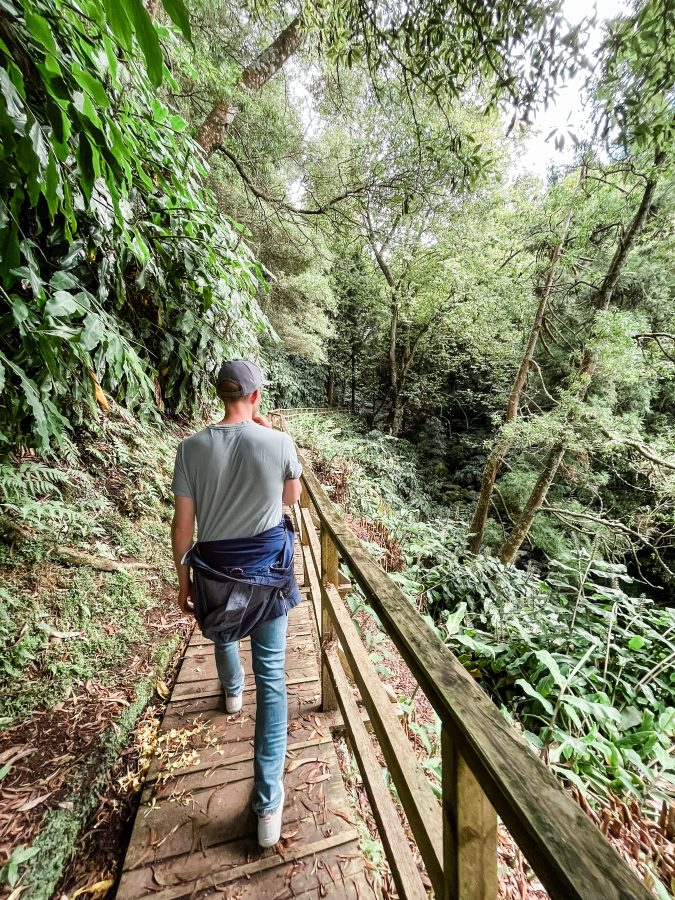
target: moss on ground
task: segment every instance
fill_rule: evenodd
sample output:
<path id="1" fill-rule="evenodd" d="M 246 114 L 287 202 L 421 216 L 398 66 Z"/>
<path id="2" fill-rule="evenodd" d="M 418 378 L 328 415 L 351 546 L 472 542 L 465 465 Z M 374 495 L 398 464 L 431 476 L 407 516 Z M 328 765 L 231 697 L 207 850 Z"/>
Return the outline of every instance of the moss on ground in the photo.
<path id="1" fill-rule="evenodd" d="M 162 676 L 180 639 L 177 635 L 159 648 L 155 657 L 154 669 L 138 686 L 136 699 L 101 736 L 100 745 L 94 754 L 79 767 L 72 780 L 74 790 L 68 799 L 73 809 L 60 808 L 53 810 L 47 815 L 43 828 L 31 847 L 39 852 L 27 863 L 21 883 L 25 890 L 25 896 L 35 900 L 50 900 L 65 868 L 73 853 L 79 834 L 96 806 L 107 775 L 121 752 L 125 748 L 138 721 L 154 692 L 157 679 Z"/>
<path id="2" fill-rule="evenodd" d="M 15 735 L 33 734 L 48 713 L 58 722 L 59 710 L 84 700 L 92 707 L 93 743 L 75 742 L 76 766 L 44 805 L 20 816 L 16 845 L 38 851 L 20 866 L 21 896 L 36 900 L 52 896 L 90 815 L 95 809 L 108 774 L 124 748 L 180 640 L 182 630 L 177 626 L 173 637 L 158 644 L 157 637 L 177 615 L 166 601 L 167 579 L 174 577 L 168 538 L 171 503 L 170 485 L 175 447 L 181 435 L 165 426 L 143 426 L 118 409 L 100 422 L 95 432 L 81 434 L 65 459 L 0 459 L 0 521 L 12 524 L 0 534 L 0 722 L 11 745 Z M 77 549 L 95 557 L 152 564 L 152 570 L 104 572 L 83 566 L 64 566 L 52 554 L 56 545 Z M 63 732 L 40 733 L 34 741 L 41 764 L 40 778 L 50 760 L 63 754 L 68 718 Z M 0 787 L 31 787 L 29 765 L 9 769 Z M 96 696 L 132 701 L 115 719 L 113 706 L 96 707 Z M 0 858 L 0 883 L 6 861 Z"/>

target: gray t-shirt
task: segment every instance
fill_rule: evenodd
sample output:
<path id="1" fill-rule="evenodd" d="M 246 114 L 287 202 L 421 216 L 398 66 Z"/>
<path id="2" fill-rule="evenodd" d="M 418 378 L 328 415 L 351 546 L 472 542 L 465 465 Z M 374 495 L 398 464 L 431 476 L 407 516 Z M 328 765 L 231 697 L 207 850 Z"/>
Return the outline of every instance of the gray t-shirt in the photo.
<path id="1" fill-rule="evenodd" d="M 247 421 L 231 425 L 211 425 L 182 441 L 177 450 L 172 487 L 174 495 L 191 497 L 195 502 L 199 541 L 211 541 L 254 536 L 278 525 L 282 519 L 282 495 L 284 480 L 299 478 L 302 471 L 292 439 L 284 433 Z"/>

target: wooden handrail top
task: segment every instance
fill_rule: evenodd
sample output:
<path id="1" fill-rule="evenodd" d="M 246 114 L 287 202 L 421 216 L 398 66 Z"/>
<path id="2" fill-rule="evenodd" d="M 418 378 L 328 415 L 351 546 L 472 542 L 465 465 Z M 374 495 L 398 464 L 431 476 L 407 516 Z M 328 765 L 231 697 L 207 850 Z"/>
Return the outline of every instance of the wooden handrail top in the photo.
<path id="1" fill-rule="evenodd" d="M 397 585 L 383 571 L 344 522 L 301 453 L 303 468 L 302 482 L 322 524 L 326 528 L 345 563 L 379 617 L 385 629 L 431 703 L 488 798 L 552 897 L 559 900 L 653 900 L 653 896 L 564 789 L 543 762 L 533 754 L 525 741 L 506 720 L 449 649 L 428 626 Z M 283 421 L 283 410 L 276 413 Z"/>

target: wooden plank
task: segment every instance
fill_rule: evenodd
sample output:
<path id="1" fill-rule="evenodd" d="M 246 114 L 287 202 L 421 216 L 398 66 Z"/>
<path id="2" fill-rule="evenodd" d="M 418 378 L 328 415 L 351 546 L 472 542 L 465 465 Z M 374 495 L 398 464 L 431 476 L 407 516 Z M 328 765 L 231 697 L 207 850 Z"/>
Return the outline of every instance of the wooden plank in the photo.
<path id="1" fill-rule="evenodd" d="M 201 722 L 213 720 L 213 727 L 218 730 L 222 742 L 237 740 L 248 740 L 253 738 L 254 733 L 256 709 L 254 705 L 250 704 L 239 715 L 229 716 L 222 714 L 214 718 L 208 714 L 195 717 L 192 712 L 186 713 L 174 710 L 170 704 L 165 716 L 166 728 L 184 728 L 190 725 L 197 719 Z M 292 698 L 292 702 L 289 706 L 289 721 L 292 728 L 295 720 L 303 716 L 321 712 L 320 703 L 320 694 L 313 692 L 307 695 L 300 694 Z"/>
<path id="2" fill-rule="evenodd" d="M 444 729 L 442 735 L 442 767 L 444 834 L 444 871 L 445 875 L 444 900 L 496 900 L 498 892 L 497 857 L 497 816 L 473 774 L 457 750 L 450 734 Z"/>
<path id="3" fill-rule="evenodd" d="M 303 508 L 302 513 L 304 528 L 305 542 L 302 548 L 304 563 L 305 578 L 310 587 L 310 595 L 314 611 L 318 634 L 321 635 L 321 602 L 320 579 L 320 569 L 314 561 L 321 559 L 321 551 L 318 537 L 308 509 Z"/>
<path id="4" fill-rule="evenodd" d="M 321 586 L 332 585 L 337 586 L 338 582 L 339 562 L 337 549 L 327 529 L 322 526 L 320 532 L 321 556 L 320 560 Z M 337 710 L 337 702 L 330 677 L 322 654 L 321 666 L 322 710 Z M 321 629 L 320 633 L 322 649 L 326 644 L 335 640 L 335 632 L 331 618 L 324 602 L 324 594 L 322 590 L 321 597 Z"/>
<path id="5" fill-rule="evenodd" d="M 253 767 L 254 755 L 253 748 L 249 746 L 248 751 L 232 755 L 228 758 L 215 760 L 213 757 L 211 767 L 194 767 L 183 769 L 171 774 L 171 778 L 165 782 L 161 780 L 152 788 L 152 794 L 157 802 L 161 802 L 177 791 L 189 793 L 197 804 L 202 792 L 211 792 L 225 785 L 232 785 L 240 781 L 253 779 Z M 329 737 L 318 741 L 294 742 L 295 749 L 285 765 L 299 766 L 302 774 L 318 768 L 330 771 L 338 766 L 333 746 Z M 303 760 L 307 760 L 306 769 L 298 764 Z M 318 759 L 319 763 L 309 763 Z M 146 785 L 152 785 L 149 779 Z"/>
<path id="6" fill-rule="evenodd" d="M 125 868 L 134 868 L 148 863 L 147 848 L 153 849 L 150 859 L 157 861 L 189 854 L 199 847 L 204 849 L 255 834 L 257 821 L 251 807 L 254 785 L 252 775 L 233 782 L 184 792 L 180 790 L 179 781 L 171 785 L 172 793 L 153 806 L 154 787 L 144 793 L 125 863 Z M 334 749 L 329 743 L 307 752 L 316 757 L 320 755 L 326 760 L 331 778 L 318 784 L 306 784 L 307 770 L 302 767 L 285 775 L 286 798 L 282 820 L 284 831 L 289 825 L 299 829 L 300 839 L 306 843 L 328 831 L 338 835 L 349 825 L 337 813 L 343 813 L 346 800 L 344 786 Z"/>
<path id="7" fill-rule="evenodd" d="M 541 760 L 536 757 L 450 651 L 429 628 L 396 584 L 387 576 L 340 517 L 302 455 L 304 485 L 322 520 L 353 576 L 376 611 L 386 631 L 453 738 L 461 754 L 552 898 L 587 900 L 591 896 L 611 900 L 654 900 L 649 891 L 573 800 Z"/>
<path id="8" fill-rule="evenodd" d="M 227 885 L 238 884 L 233 894 L 238 899 L 257 900 L 264 896 L 277 897 L 294 896 L 331 881 L 328 872 L 318 874 L 319 860 L 324 859 L 334 870 L 336 879 L 340 878 L 341 858 L 346 878 L 361 874 L 362 864 L 357 843 L 358 834 L 353 828 L 339 833 L 319 838 L 304 845 L 288 847 L 283 856 L 275 852 L 269 852 L 250 861 L 242 862 L 251 850 L 243 841 L 209 849 L 202 854 L 194 853 L 190 858 L 171 863 L 160 863 L 139 873 L 125 872 L 117 896 L 129 900 L 146 894 L 138 892 L 145 886 L 148 895 L 158 900 L 178 900 L 185 897 L 195 898 L 221 896 Z M 156 889 L 158 877 L 160 882 L 171 884 L 171 879 L 180 882 L 161 890 Z"/>
<path id="9" fill-rule="evenodd" d="M 249 743 L 247 750 L 242 750 L 240 744 L 231 742 L 223 743 L 219 742 L 211 746 L 204 744 L 197 734 L 197 740 L 190 740 L 185 748 L 180 748 L 171 753 L 155 754 L 145 783 L 149 784 L 156 780 L 165 766 L 178 763 L 179 767 L 173 770 L 175 777 L 192 772 L 214 772 L 222 766 L 231 766 L 253 760 L 253 749 Z M 326 731 L 318 736 L 300 740 L 291 740 L 286 749 L 286 755 L 292 758 L 294 754 L 306 747 L 313 747 L 331 742 L 331 723 L 326 723 Z M 187 762 L 189 756 L 184 752 L 195 749 L 200 754 L 194 762 Z M 213 729 L 208 729 L 206 740 L 211 741 L 213 737 Z M 308 728 L 307 733 L 312 733 L 312 729 Z"/>
<path id="10" fill-rule="evenodd" d="M 194 709 L 198 712 L 207 709 L 214 710 L 223 708 L 223 691 L 219 679 L 211 679 L 206 682 L 200 682 L 186 683 L 184 689 L 172 702 L 188 705 L 191 701 L 195 701 Z M 309 691 L 309 686 L 316 686 L 320 695 L 320 683 L 317 668 L 305 670 L 310 674 L 291 673 L 292 677 L 286 677 L 287 688 L 295 688 L 305 686 Z M 252 676 L 247 676 L 245 682 L 244 695 L 255 692 L 255 683 Z M 195 686 L 195 692 L 191 693 L 185 689 L 191 684 Z"/>
<path id="11" fill-rule="evenodd" d="M 426 900 L 427 893 L 414 860 L 405 834 L 388 788 L 385 783 L 380 766 L 376 758 L 371 739 L 362 722 L 360 713 L 352 694 L 352 689 L 342 668 L 335 644 L 324 648 L 326 663 L 338 703 L 345 721 L 351 745 L 357 759 L 358 765 L 390 867 L 400 896 L 406 900 Z"/>
<path id="12" fill-rule="evenodd" d="M 181 667 L 176 683 L 181 684 L 187 682 L 218 678 L 214 653 L 207 649 L 186 657 Z M 285 666 L 286 670 L 290 670 L 304 663 L 314 660 L 316 651 L 312 635 L 291 639 L 287 646 Z M 252 649 L 245 648 L 240 651 L 240 658 L 246 673 L 252 673 Z"/>
<path id="13" fill-rule="evenodd" d="M 329 611 L 339 640 L 361 694 L 361 699 L 368 712 L 383 754 L 437 895 L 442 896 L 443 876 L 443 843 L 442 810 L 403 730 L 388 695 L 381 682 L 365 648 L 359 639 L 348 611 L 334 586 L 328 585 L 323 588 L 324 604 Z"/>

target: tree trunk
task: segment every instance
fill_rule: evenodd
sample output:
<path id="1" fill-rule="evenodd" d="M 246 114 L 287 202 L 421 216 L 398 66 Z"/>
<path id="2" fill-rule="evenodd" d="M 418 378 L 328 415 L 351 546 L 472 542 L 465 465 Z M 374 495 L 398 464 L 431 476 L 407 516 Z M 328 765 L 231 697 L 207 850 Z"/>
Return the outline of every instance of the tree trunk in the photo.
<path id="1" fill-rule="evenodd" d="M 391 314 L 389 336 L 389 373 L 390 391 L 392 398 L 392 407 L 390 415 L 390 421 L 391 433 L 395 435 L 399 432 L 395 431 L 397 419 L 400 428 L 400 396 L 399 373 L 397 355 L 397 348 L 399 305 L 398 300 L 394 294 L 391 301 Z"/>
<path id="2" fill-rule="evenodd" d="M 500 548 L 499 557 L 504 564 L 511 563 L 528 533 L 535 516 L 542 506 L 564 456 L 566 446 L 564 442 L 558 442 L 548 453 L 544 467 L 523 510 L 520 518 Z M 612 296 L 628 254 L 633 247 L 650 213 L 657 180 L 656 172 L 646 184 L 640 204 L 625 234 L 620 234 L 615 252 L 601 286 L 593 300 L 593 307 L 598 313 L 607 310 L 611 302 Z M 591 381 L 597 366 L 597 360 L 591 348 L 585 346 L 577 377 L 580 381 L 578 396 L 580 400 L 584 400 L 591 385 Z M 653 167 L 657 169 L 664 159 L 664 154 L 657 153 Z M 571 425 L 571 420 L 568 416 L 567 422 Z"/>
<path id="3" fill-rule="evenodd" d="M 511 563 L 529 532 L 532 523 L 537 513 L 541 508 L 564 456 L 566 448 L 564 444 L 557 444 L 549 452 L 543 469 L 533 489 L 520 518 L 500 549 L 499 558 L 505 565 Z"/>
<path id="4" fill-rule="evenodd" d="M 155 19 L 159 6 L 159 0 L 146 0 L 145 6 L 148 13 L 151 19 Z"/>
<path id="5" fill-rule="evenodd" d="M 241 82 L 250 92 L 257 92 L 280 70 L 288 58 L 296 52 L 302 42 L 302 33 L 300 27 L 300 16 L 296 16 L 291 22 L 261 54 L 248 66 L 242 71 Z M 214 105 L 195 134 L 195 139 L 203 148 L 207 157 L 211 156 L 215 149 L 223 142 L 227 126 L 232 121 L 236 110 L 227 100 L 219 100 Z"/>
<path id="6" fill-rule="evenodd" d="M 352 413 L 356 413 L 356 355 L 354 346 L 352 343 L 351 354 L 351 409 Z"/>
<path id="7" fill-rule="evenodd" d="M 395 437 L 399 436 L 401 432 L 403 423 L 404 410 L 401 393 L 397 390 L 393 395 L 390 432 Z"/>
<path id="8" fill-rule="evenodd" d="M 326 385 L 327 405 L 329 408 L 333 408 L 334 398 L 334 373 L 332 369 L 328 373 Z"/>
<path id="9" fill-rule="evenodd" d="M 505 415 L 505 422 L 510 422 L 517 416 L 522 391 L 527 381 L 532 362 L 547 311 L 555 274 L 564 246 L 572 216 L 571 210 L 563 222 L 561 237 L 554 250 L 548 274 L 541 292 L 540 300 L 524 353 L 507 400 Z M 469 548 L 472 553 L 478 553 L 482 542 L 495 483 L 501 469 L 503 460 L 511 443 L 497 441 L 488 458 L 483 474 L 480 492 L 473 518 L 469 530 Z"/>

